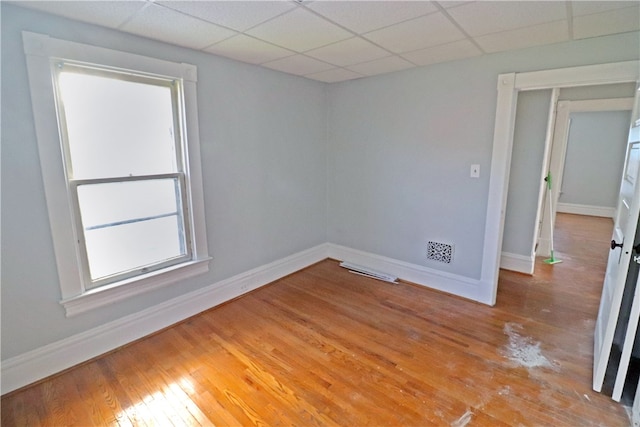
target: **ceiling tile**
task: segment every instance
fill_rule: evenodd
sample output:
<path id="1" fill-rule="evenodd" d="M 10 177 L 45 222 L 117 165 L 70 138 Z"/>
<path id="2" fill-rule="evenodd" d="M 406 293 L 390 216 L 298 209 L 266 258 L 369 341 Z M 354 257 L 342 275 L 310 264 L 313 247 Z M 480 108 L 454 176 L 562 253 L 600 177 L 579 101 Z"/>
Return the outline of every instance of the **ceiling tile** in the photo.
<path id="1" fill-rule="evenodd" d="M 479 1 L 452 8 L 447 10 L 450 16 L 471 36 L 479 36 L 524 27 L 555 21 L 567 20 L 565 1 Z"/>
<path id="2" fill-rule="evenodd" d="M 470 40 L 461 40 L 455 42 L 424 49 L 403 54 L 402 57 L 416 64 L 421 66 L 477 56 L 483 54 Z"/>
<path id="3" fill-rule="evenodd" d="M 489 53 L 529 47 L 556 43 L 569 40 L 568 25 L 566 21 L 558 21 L 499 33 L 491 34 L 473 38 L 483 50 Z"/>
<path id="4" fill-rule="evenodd" d="M 21 1 L 13 3 L 19 6 L 37 10 L 81 21 L 112 28 L 118 27 L 143 8 L 149 4 L 145 1 L 51 1 Z"/>
<path id="5" fill-rule="evenodd" d="M 431 2 L 427 1 L 316 1 L 311 3 L 307 7 L 324 16 L 332 21 L 360 34 L 418 17 L 438 10 Z"/>
<path id="6" fill-rule="evenodd" d="M 282 47 L 294 50 L 298 52 L 303 52 L 309 50 L 352 37 L 352 34 L 333 24 L 317 16 L 311 12 L 303 8 L 299 8 L 273 19 L 246 32 L 248 34 L 267 41 Z"/>
<path id="7" fill-rule="evenodd" d="M 306 52 L 305 54 L 332 64 L 340 66 L 345 66 L 369 61 L 387 56 L 389 56 L 389 52 L 366 41 L 360 38 L 356 37 L 348 40 L 338 42 L 324 47 Z"/>
<path id="8" fill-rule="evenodd" d="M 445 16 L 440 13 L 436 13 L 408 21 L 366 34 L 364 37 L 385 48 L 396 53 L 402 53 L 438 45 L 462 39 L 465 37 Z"/>
<path id="9" fill-rule="evenodd" d="M 295 54 L 294 52 L 281 48 L 260 40 L 241 34 L 240 34 L 213 45 L 204 51 L 245 62 L 256 64 L 260 64 L 269 61 L 271 61 Z"/>
<path id="10" fill-rule="evenodd" d="M 572 6 L 573 16 L 579 16 L 593 14 L 621 8 L 631 7 L 637 4 L 635 1 L 630 1 L 572 1 Z"/>
<path id="11" fill-rule="evenodd" d="M 638 1 L 426 1 L 388 0 L 384 1 L 236 0 L 179 1 L 175 0 L 20 1 L 0 0 L 19 6 L 140 35 L 144 37 L 191 48 L 327 82 L 333 82 L 469 57 L 481 54 L 478 46 L 487 53 L 561 42 L 571 38 L 578 39 L 640 30 L 640 8 Z M 572 13 L 573 35 L 569 34 L 568 11 Z"/>
<path id="12" fill-rule="evenodd" d="M 243 31 L 255 26 L 296 7 L 294 3 L 282 1 L 161 1 L 157 3 L 216 24 L 240 31 Z"/>
<path id="13" fill-rule="evenodd" d="M 415 67 L 415 65 L 397 56 L 391 56 L 384 58 L 360 64 L 349 66 L 348 69 L 368 76 L 392 72 Z"/>
<path id="14" fill-rule="evenodd" d="M 304 76 L 312 79 L 328 83 L 332 83 L 342 81 L 350 80 L 358 78 L 365 77 L 363 75 L 352 71 L 341 68 L 337 68 L 329 70 L 318 73 L 311 74 Z"/>
<path id="15" fill-rule="evenodd" d="M 473 1 L 461 1 L 446 0 L 442 1 L 438 1 L 437 3 L 441 6 L 446 9 L 459 6 L 463 4 L 471 3 Z"/>
<path id="16" fill-rule="evenodd" d="M 313 74 L 331 69 L 333 66 L 306 56 L 298 54 L 281 59 L 262 64 L 262 66 L 292 74 L 301 75 Z"/>
<path id="17" fill-rule="evenodd" d="M 151 4 L 122 27 L 124 31 L 178 45 L 196 49 L 201 49 L 236 34 L 235 32 L 201 20 L 197 19 L 158 5 Z"/>
<path id="18" fill-rule="evenodd" d="M 573 31 L 574 39 L 579 39 L 640 30 L 640 19 L 639 6 L 613 10 L 601 13 L 583 16 L 575 17 L 573 21 Z"/>

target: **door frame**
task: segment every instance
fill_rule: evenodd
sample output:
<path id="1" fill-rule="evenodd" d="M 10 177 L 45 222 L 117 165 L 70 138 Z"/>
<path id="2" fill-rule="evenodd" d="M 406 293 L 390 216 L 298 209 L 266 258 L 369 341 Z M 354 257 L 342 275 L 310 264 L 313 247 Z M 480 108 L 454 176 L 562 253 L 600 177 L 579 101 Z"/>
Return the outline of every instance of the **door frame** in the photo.
<path id="1" fill-rule="evenodd" d="M 570 133 L 570 114 L 579 112 L 632 111 L 634 97 L 626 97 L 624 98 L 615 98 L 580 100 L 563 100 L 557 102 L 557 112 L 553 137 L 549 147 L 550 153 L 548 168 L 555 184 L 551 190 L 553 213 L 550 217 L 546 197 L 539 206 L 536 224 L 540 224 L 540 231 L 535 242 L 535 255 L 542 256 L 550 256 L 550 241 L 548 237 L 554 225 L 563 178 L 568 141 Z"/>
<path id="2" fill-rule="evenodd" d="M 487 288 L 486 300 L 490 305 L 495 305 L 497 294 L 500 262 L 511 160 L 518 93 L 522 91 L 636 82 L 640 77 L 640 60 L 529 72 L 499 74 L 498 79 L 496 111 L 488 198 L 485 227 L 481 281 Z"/>

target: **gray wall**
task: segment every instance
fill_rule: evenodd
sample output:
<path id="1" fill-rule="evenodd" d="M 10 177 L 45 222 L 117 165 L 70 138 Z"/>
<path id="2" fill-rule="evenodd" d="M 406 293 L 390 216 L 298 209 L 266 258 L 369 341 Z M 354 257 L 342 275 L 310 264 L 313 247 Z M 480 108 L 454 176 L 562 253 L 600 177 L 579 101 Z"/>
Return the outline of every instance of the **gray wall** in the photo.
<path id="1" fill-rule="evenodd" d="M 3 360 L 135 312 L 326 241 L 326 152 L 325 145 L 326 107 L 325 84 L 117 32 L 25 10 L 2 2 L 2 242 L 2 299 L 1 311 Z M 39 163 L 24 55 L 22 51 L 21 30 L 44 33 L 56 37 L 196 65 L 198 69 L 198 101 L 208 242 L 213 259 L 208 274 L 68 319 L 59 303 L 60 293 Z"/>
<path id="2" fill-rule="evenodd" d="M 566 156 L 565 166 L 559 202 L 564 203 L 616 208 L 619 190 L 631 117 L 631 111 L 609 111 L 607 112 L 579 112 L 571 114 L 571 123 Z"/>
<path id="3" fill-rule="evenodd" d="M 551 96 L 551 90 L 523 92 L 518 95 L 510 176 L 503 242 L 503 252 L 527 256 L 532 255 L 535 223 L 538 210 L 538 196 L 541 186 L 541 172 L 544 154 L 545 142 Z"/>
<path id="4" fill-rule="evenodd" d="M 579 100 L 605 99 L 610 98 L 617 98 L 634 97 L 636 85 L 635 83 L 622 83 L 618 84 L 615 84 L 588 86 L 565 88 L 561 89 L 558 97 L 559 101 L 568 100 L 574 101 Z"/>
<path id="5" fill-rule="evenodd" d="M 328 238 L 331 242 L 475 279 L 480 279 L 496 99 L 497 74 L 501 73 L 538 70 L 637 59 L 640 51 L 638 32 L 488 55 L 358 80 L 329 85 L 328 182 Z M 425 254 L 429 239 L 456 245 L 452 264 L 443 264 L 427 260 Z M 517 216 L 505 234 L 505 241 L 512 239 L 513 230 L 532 229 L 535 208 L 525 216 Z M 535 206 L 539 192 L 516 184 L 508 197 L 519 194 L 527 206 Z M 469 166 L 475 163 L 482 165 L 480 179 L 469 179 Z M 522 243 L 517 237 L 511 250 L 519 253 Z M 533 135 L 532 139 L 544 141 L 544 130 L 541 136 Z M 532 232 L 527 240 L 531 246 Z"/>
<path id="6" fill-rule="evenodd" d="M 497 74 L 637 59 L 639 50 L 638 33 L 591 39 L 476 58 L 330 85 L 320 83 L 101 28 L 40 14 L 1 3 L 2 19 L 2 360 L 138 311 L 263 264 L 327 241 L 474 278 L 480 275 L 496 98 Z M 198 90 L 208 241 L 214 260 L 208 274 L 69 319 L 63 313 L 41 177 L 20 30 L 44 33 L 57 37 L 197 65 L 199 77 Z M 453 264 L 449 266 L 425 261 L 426 240 L 435 240 L 456 244 Z M 469 179 L 469 165 L 481 164 L 481 178 Z"/>

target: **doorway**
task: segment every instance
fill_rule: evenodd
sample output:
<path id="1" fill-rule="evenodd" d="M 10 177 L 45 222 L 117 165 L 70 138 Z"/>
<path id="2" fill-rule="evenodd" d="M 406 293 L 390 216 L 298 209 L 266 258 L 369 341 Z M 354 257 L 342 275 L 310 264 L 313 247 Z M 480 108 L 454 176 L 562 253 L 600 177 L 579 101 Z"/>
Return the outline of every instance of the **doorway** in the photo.
<path id="1" fill-rule="evenodd" d="M 551 253 L 551 237 L 555 227 L 556 212 L 611 218 L 615 216 L 619 183 L 622 175 L 626 142 L 633 103 L 633 97 L 580 100 L 565 100 L 561 90 L 560 99 L 557 103 L 555 126 L 549 150 L 548 171 L 552 180 L 550 195 L 544 187 L 542 201 L 538 208 L 538 232 L 534 250 L 537 257 L 549 257 Z M 622 85 L 618 91 L 627 91 L 629 95 L 633 94 L 635 88 L 631 85 Z"/>
<path id="2" fill-rule="evenodd" d="M 496 303 L 505 219 L 508 186 L 510 172 L 517 99 L 519 92 L 545 89 L 564 88 L 607 84 L 636 82 L 640 77 L 639 61 L 635 60 L 622 62 L 529 72 L 500 74 L 498 78 L 496 108 L 491 166 L 486 215 L 482 265 L 480 283 L 486 296 L 483 300 L 492 306 Z"/>
<path id="3" fill-rule="evenodd" d="M 510 172 L 500 267 L 504 269 L 534 275 L 536 255 L 550 257 L 550 223 L 554 219 L 558 201 L 563 202 L 564 211 L 599 216 L 603 210 L 611 217 L 616 206 L 626 142 L 635 87 L 633 83 L 532 90 L 519 94 L 515 112 Z M 550 215 L 546 176 L 551 171 L 553 215 Z M 565 163 L 569 168 L 569 185 L 562 200 L 561 193 Z M 572 117 L 576 119 L 575 133 L 569 131 Z"/>

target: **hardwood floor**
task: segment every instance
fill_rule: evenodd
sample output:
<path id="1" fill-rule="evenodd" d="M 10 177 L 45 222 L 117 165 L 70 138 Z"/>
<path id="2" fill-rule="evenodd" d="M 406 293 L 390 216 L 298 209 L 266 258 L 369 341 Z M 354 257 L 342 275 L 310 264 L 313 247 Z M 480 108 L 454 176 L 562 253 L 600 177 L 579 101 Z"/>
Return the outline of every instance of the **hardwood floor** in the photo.
<path id="1" fill-rule="evenodd" d="M 2 398 L 2 426 L 123 425 L 276 425 L 505 426 L 629 426 L 625 409 L 605 396 L 591 391 L 592 337 L 612 225 L 610 220 L 561 214 L 558 219 L 556 254 L 564 263 L 551 266 L 538 262 L 535 277 L 502 271 L 497 306 L 489 307 L 410 284 L 393 285 L 351 274 L 329 259 L 229 303 L 210 310 L 173 327 L 35 385 Z"/>

